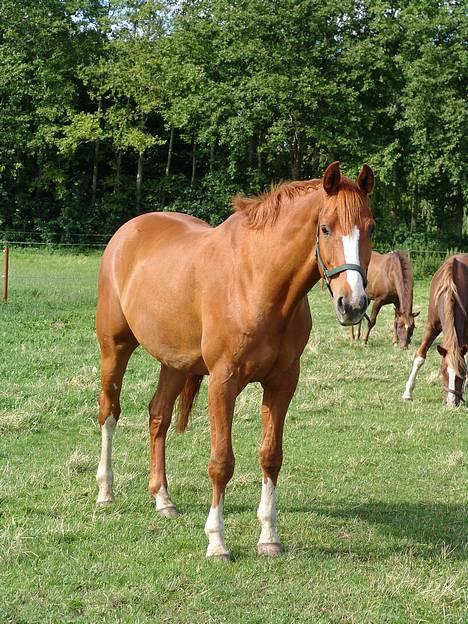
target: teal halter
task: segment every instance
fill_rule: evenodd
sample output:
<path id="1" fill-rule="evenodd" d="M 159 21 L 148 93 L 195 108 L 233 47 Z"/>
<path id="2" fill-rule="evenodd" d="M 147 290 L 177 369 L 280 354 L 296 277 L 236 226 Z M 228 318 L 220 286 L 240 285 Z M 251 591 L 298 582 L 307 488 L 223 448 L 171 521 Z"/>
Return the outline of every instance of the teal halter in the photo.
<path id="1" fill-rule="evenodd" d="M 367 278 L 365 273 L 361 266 L 356 264 L 346 264 L 340 265 L 332 269 L 326 269 L 320 254 L 319 245 L 319 239 L 317 234 L 316 245 L 316 257 L 325 282 L 333 299 L 333 293 L 331 289 L 330 282 L 330 278 L 338 274 L 347 270 L 352 270 L 356 271 L 361 275 L 363 282 L 364 288 L 368 287 L 367 286 Z"/>

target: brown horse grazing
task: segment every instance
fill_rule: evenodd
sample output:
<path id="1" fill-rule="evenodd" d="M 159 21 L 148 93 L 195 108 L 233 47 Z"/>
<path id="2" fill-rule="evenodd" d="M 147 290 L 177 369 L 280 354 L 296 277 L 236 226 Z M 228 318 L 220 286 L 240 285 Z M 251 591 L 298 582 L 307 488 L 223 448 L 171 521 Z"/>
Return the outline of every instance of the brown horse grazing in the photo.
<path id="1" fill-rule="evenodd" d="M 369 261 L 374 221 L 366 200 L 373 187 L 374 175 L 366 164 L 355 183 L 341 175 L 338 161 L 328 167 L 322 180 L 287 183 L 258 198 L 237 197 L 234 202 L 235 213 L 215 229 L 195 217 L 173 213 L 151 213 L 138 216 L 119 229 L 104 251 L 99 277 L 97 331 L 101 352 L 101 384 L 99 420 L 102 434 L 102 452 L 97 474 L 99 489 L 98 504 L 112 501 L 111 441 L 120 413 L 119 398 L 123 376 L 130 356 L 139 343 L 162 364 L 157 389 L 149 407 L 150 451 L 150 492 L 154 496 L 157 511 L 170 518 L 178 513 L 168 493 L 165 463 L 165 440 L 176 398 L 180 396 L 178 430 L 185 430 L 191 407 L 203 376 L 209 374 L 208 402 L 211 436 L 209 474 L 212 484 L 212 504 L 204 530 L 208 538 L 207 557 L 230 558 L 224 540 L 223 501 L 226 486 L 235 469 L 231 435 L 235 399 L 248 383 L 259 381 L 263 387 L 262 419 L 263 439 L 260 454 L 263 481 L 258 516 L 261 526 L 258 553 L 273 555 L 282 550 L 275 526 L 275 489 L 282 462 L 282 440 L 284 419 L 299 378 L 299 361 L 309 337 L 312 322 L 306 294 L 324 273 L 334 298 L 336 314 L 341 324 L 358 323 L 368 306 L 363 282 Z"/>
<path id="2" fill-rule="evenodd" d="M 444 339 L 444 346 L 438 345 L 437 349 L 442 357 L 441 364 L 441 369 L 447 405 L 458 405 L 463 399 L 463 391 L 467 372 L 467 368 L 464 357 L 467 351 L 468 339 L 468 253 L 453 256 L 446 260 L 435 274 L 431 282 L 429 297 L 428 317 L 422 342 L 415 355 L 411 372 L 402 398 L 411 399 L 418 371 L 424 363 L 428 349 L 438 335 L 442 332 Z"/>
<path id="3" fill-rule="evenodd" d="M 398 345 L 402 348 L 408 348 L 415 328 L 414 318 L 418 316 L 419 312 L 413 314 L 413 278 L 411 264 L 407 255 L 401 252 L 391 252 L 383 255 L 373 250 L 369 264 L 367 277 L 368 283 L 366 290 L 369 300 L 373 300 L 373 304 L 371 314 L 368 318 L 368 325 L 363 343 L 368 344 L 369 334 L 376 323 L 376 319 L 383 305 L 393 304 L 395 308 L 394 333 L 393 343 Z M 356 338 L 354 325 L 351 329 L 352 340 Z M 361 324 L 360 322 L 357 329 L 357 338 L 360 338 Z"/>

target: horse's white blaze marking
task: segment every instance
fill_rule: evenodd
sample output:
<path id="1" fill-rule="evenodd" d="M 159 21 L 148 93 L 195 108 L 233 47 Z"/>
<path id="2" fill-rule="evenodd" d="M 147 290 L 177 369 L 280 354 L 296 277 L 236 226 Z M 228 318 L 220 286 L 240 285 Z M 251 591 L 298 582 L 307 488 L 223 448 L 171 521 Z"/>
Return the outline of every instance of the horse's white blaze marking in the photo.
<path id="1" fill-rule="evenodd" d="M 175 506 L 168 494 L 166 487 L 163 484 L 158 491 L 155 496 L 156 510 L 160 511 L 167 508 L 174 507 L 175 509 Z"/>
<path id="2" fill-rule="evenodd" d="M 99 488 L 97 503 L 109 502 L 113 500 L 113 494 L 112 489 L 113 481 L 112 462 L 111 458 L 112 452 L 112 440 L 117 422 L 113 415 L 109 415 L 101 429 L 101 455 L 96 477 Z"/>
<path id="3" fill-rule="evenodd" d="M 271 479 L 269 477 L 267 480 L 262 482 L 262 491 L 260 503 L 258 508 L 257 515 L 261 525 L 261 531 L 258 544 L 268 544 L 275 543 L 279 545 L 280 541 L 276 531 L 276 489 Z"/>
<path id="4" fill-rule="evenodd" d="M 456 372 L 453 368 L 449 366 L 447 370 L 448 374 L 448 389 L 452 391 L 447 393 L 447 397 L 446 401 L 448 405 L 455 405 L 456 401 L 456 396 L 453 392 L 455 391 Z"/>
<path id="5" fill-rule="evenodd" d="M 345 264 L 353 264 L 360 265 L 359 252 L 359 244 L 360 232 L 357 226 L 355 226 L 350 234 L 342 237 L 345 262 Z M 346 270 L 346 278 L 351 290 L 351 304 L 358 305 L 362 297 L 365 293 L 362 277 L 358 271 L 352 270 Z"/>
<path id="6" fill-rule="evenodd" d="M 418 356 L 414 359 L 412 369 L 405 387 L 405 391 L 401 397 L 408 400 L 412 399 L 412 393 L 415 386 L 417 373 L 421 367 L 425 362 L 425 358 L 421 357 L 422 356 Z"/>
<path id="7" fill-rule="evenodd" d="M 228 554 L 224 541 L 224 531 L 223 508 L 223 497 L 221 497 L 217 507 L 211 507 L 205 526 L 205 533 L 209 541 L 206 554 L 207 557 L 219 555 L 224 555 Z"/>

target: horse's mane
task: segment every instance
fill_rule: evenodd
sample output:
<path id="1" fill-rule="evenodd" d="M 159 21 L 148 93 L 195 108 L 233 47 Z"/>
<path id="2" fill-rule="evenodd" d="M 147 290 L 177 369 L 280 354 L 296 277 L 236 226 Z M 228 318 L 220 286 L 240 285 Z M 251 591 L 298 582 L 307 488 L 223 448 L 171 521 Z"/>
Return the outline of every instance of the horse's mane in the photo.
<path id="1" fill-rule="evenodd" d="M 393 261 L 393 267 L 395 280 L 395 284 L 399 300 L 400 310 L 408 315 L 412 312 L 413 292 L 413 274 L 411 264 L 407 254 L 399 251 L 396 251 L 389 254 Z"/>
<path id="2" fill-rule="evenodd" d="M 255 197 L 247 197 L 240 195 L 235 196 L 232 202 L 234 211 L 243 215 L 246 219 L 249 227 L 253 229 L 259 229 L 268 224 L 273 225 L 276 221 L 279 215 L 281 207 L 284 202 L 321 188 L 322 179 L 311 179 L 311 180 L 282 183 L 273 186 L 270 191 Z M 332 196 L 336 203 L 336 208 L 341 226 L 345 234 L 349 233 L 358 220 L 361 209 L 364 203 L 364 195 L 354 183 L 346 177 L 342 176 L 338 192 Z"/>
<path id="3" fill-rule="evenodd" d="M 466 365 L 463 357 L 461 356 L 455 326 L 455 305 L 458 305 L 465 316 L 467 315 L 465 308 L 460 298 L 453 276 L 453 258 L 450 258 L 440 267 L 433 278 L 437 283 L 434 293 L 434 303 L 437 308 L 440 297 L 445 296 L 444 306 L 445 322 L 443 328 L 444 342 L 444 346 L 447 350 L 447 357 L 448 363 L 459 377 L 464 377 Z"/>

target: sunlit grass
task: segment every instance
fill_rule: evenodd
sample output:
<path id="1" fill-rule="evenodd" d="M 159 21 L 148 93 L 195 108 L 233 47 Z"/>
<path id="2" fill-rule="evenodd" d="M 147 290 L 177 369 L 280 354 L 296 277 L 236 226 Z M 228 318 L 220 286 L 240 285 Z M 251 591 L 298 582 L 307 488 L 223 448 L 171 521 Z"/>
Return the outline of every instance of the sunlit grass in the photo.
<path id="1" fill-rule="evenodd" d="M 304 356 L 300 384 L 286 419 L 284 461 L 278 489 L 278 527 L 286 553 L 276 560 L 259 559 L 255 553 L 259 530 L 256 514 L 260 490 L 258 455 L 261 436 L 259 417 L 260 386 L 248 387 L 237 401 L 234 431 L 236 470 L 228 489 L 225 508 L 226 540 L 236 561 L 230 566 L 218 566 L 204 559 L 206 544 L 203 528 L 211 496 L 208 476 L 209 440 L 205 383 L 185 435 L 168 434 L 168 466 L 171 492 L 182 514 L 172 523 L 156 515 L 147 492 L 148 465 L 147 406 L 157 379 L 157 364 L 140 350 L 131 359 L 122 396 L 123 414 L 114 438 L 115 504 L 96 509 L 95 473 L 100 447 L 100 433 L 96 422 L 99 360 L 93 325 L 98 256 L 65 256 L 13 251 L 10 302 L 0 307 L 1 370 L 0 407 L 0 623 L 71 622 L 295 622 L 352 623 L 463 622 L 466 608 L 466 407 L 448 411 L 443 406 L 437 352 L 431 351 L 410 404 L 401 399 L 415 344 L 406 352 L 391 347 L 392 311 L 388 306 L 380 315 L 368 347 L 350 342 L 348 332 L 336 324 L 327 292 L 318 287 L 310 294 L 315 325 Z M 428 281 L 416 283 L 415 308 L 421 311 L 414 340 L 420 340 L 426 311 Z"/>

